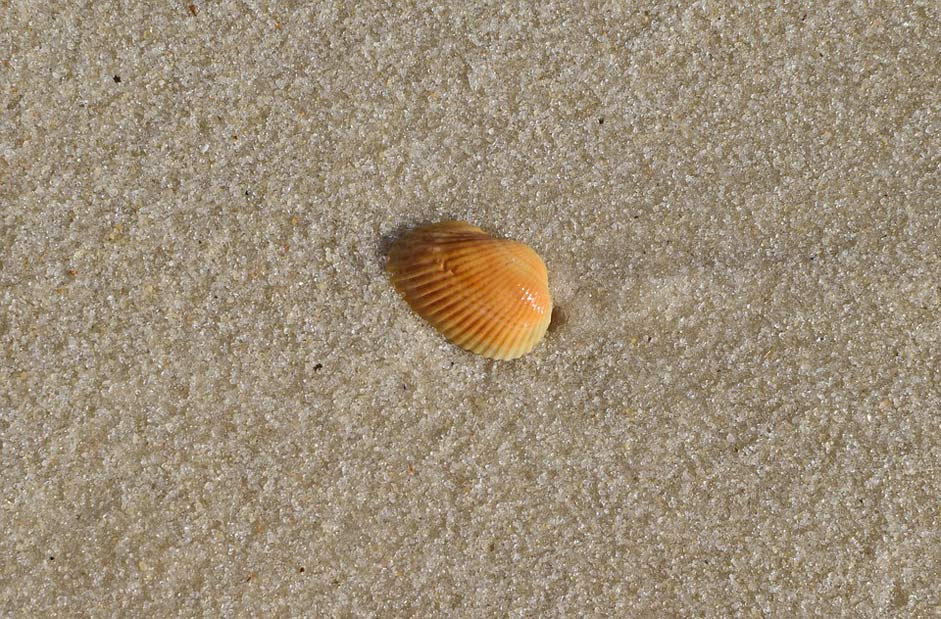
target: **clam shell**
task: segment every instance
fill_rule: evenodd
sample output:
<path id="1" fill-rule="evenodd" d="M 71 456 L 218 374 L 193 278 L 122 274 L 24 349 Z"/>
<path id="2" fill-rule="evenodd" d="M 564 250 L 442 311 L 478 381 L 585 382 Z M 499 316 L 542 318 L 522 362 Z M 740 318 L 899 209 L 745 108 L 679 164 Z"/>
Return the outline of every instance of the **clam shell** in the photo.
<path id="1" fill-rule="evenodd" d="M 394 285 L 413 309 L 458 346 L 492 359 L 512 359 L 527 353 L 543 338 L 551 318 L 552 304 L 546 267 L 536 252 L 523 243 L 493 237 L 479 228 L 464 222 L 453 221 L 429 225 L 414 230 L 395 243 L 390 252 L 387 267 Z"/>

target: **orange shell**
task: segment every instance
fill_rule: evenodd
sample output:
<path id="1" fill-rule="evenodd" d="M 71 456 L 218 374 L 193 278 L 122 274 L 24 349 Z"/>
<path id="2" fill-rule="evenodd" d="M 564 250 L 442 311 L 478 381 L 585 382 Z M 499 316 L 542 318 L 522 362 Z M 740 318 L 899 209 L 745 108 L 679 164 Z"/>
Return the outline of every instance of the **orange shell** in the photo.
<path id="1" fill-rule="evenodd" d="M 390 252 L 387 267 L 394 285 L 413 309 L 458 346 L 492 359 L 513 359 L 530 351 L 543 337 L 551 320 L 552 306 L 546 267 L 534 250 L 520 242 L 493 238 L 481 229 L 462 222 L 453 221 L 429 225 L 414 230 L 395 243 Z"/>

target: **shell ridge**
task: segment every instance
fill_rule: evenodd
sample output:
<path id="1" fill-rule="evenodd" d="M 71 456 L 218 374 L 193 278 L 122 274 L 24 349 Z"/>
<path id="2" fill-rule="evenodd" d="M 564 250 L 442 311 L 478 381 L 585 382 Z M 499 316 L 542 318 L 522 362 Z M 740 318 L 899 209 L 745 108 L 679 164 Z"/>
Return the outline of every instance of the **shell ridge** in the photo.
<path id="1" fill-rule="evenodd" d="M 490 313 L 493 319 L 486 329 L 480 333 L 481 339 L 493 339 L 499 331 L 499 330 L 502 325 L 508 325 L 507 318 L 505 315 L 505 308 L 500 308 L 499 311 L 500 315 L 494 316 L 495 312 L 492 309 Z"/>
<path id="2" fill-rule="evenodd" d="M 514 339 L 514 335 L 519 332 L 521 326 L 517 320 L 518 316 L 525 313 L 526 307 L 517 307 L 517 311 L 512 316 L 507 318 L 504 323 L 509 327 L 494 337 L 494 341 L 493 346 L 498 349 L 503 349 L 509 354 L 511 353 L 510 346 Z"/>
<path id="3" fill-rule="evenodd" d="M 470 333 L 469 335 L 474 336 L 478 339 L 483 339 L 490 330 L 495 326 L 499 324 L 498 316 L 493 315 L 495 314 L 492 303 L 488 303 L 490 297 L 482 297 L 477 304 L 477 317 L 473 322 L 465 327 Z M 490 288 L 491 292 L 499 289 L 499 284 L 508 279 L 511 274 L 503 274 L 492 282 Z M 473 328 L 477 329 L 476 333 L 470 332 Z"/>

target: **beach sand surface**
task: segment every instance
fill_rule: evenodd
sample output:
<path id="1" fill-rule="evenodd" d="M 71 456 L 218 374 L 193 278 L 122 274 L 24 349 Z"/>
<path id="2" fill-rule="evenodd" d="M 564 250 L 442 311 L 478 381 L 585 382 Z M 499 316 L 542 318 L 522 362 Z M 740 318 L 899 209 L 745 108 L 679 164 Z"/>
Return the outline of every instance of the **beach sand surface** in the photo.
<path id="1" fill-rule="evenodd" d="M 937 617 L 941 587 L 941 10 L 936 2 L 508 2 L 37 2 L 13 0 L 0 11 L 0 617 Z M 510 363 L 487 360 L 453 346 L 406 306 L 384 272 L 389 244 L 417 224 L 459 219 L 532 246 L 547 263 L 556 312 L 547 337 L 529 354 Z"/>

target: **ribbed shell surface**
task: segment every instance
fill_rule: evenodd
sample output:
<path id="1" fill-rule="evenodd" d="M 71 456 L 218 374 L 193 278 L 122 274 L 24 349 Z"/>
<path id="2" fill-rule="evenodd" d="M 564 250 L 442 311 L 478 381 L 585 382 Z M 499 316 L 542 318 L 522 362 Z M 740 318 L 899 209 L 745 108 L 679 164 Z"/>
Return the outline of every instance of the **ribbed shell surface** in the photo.
<path id="1" fill-rule="evenodd" d="M 391 249 L 387 267 L 394 285 L 413 309 L 458 346 L 493 359 L 513 359 L 529 352 L 543 337 L 551 319 L 552 305 L 546 268 L 539 255 L 524 243 L 494 238 L 479 228 L 463 222 L 445 222 L 418 228 L 400 239 Z"/>

